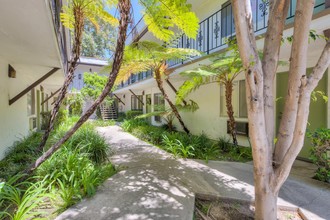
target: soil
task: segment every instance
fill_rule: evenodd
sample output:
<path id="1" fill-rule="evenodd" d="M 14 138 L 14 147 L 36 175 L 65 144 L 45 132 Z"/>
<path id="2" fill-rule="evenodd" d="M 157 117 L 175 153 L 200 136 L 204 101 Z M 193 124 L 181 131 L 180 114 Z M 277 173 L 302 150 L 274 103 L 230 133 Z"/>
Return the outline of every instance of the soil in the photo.
<path id="1" fill-rule="evenodd" d="M 195 202 L 195 215 L 194 219 L 197 220 L 254 220 L 254 206 L 249 203 L 250 202 L 245 202 L 237 200 L 226 199 L 220 200 L 219 199 L 213 200 L 197 198 Z M 278 220 L 304 220 L 297 211 L 291 210 L 282 210 L 278 209 Z"/>

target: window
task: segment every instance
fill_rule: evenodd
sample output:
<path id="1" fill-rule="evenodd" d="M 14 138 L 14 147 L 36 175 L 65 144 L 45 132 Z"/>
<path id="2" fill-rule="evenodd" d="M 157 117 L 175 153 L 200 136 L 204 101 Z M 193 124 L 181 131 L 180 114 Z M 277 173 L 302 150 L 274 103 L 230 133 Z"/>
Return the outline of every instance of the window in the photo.
<path id="1" fill-rule="evenodd" d="M 154 95 L 154 111 L 164 111 L 165 109 L 165 101 L 161 93 L 157 93 L 155 94 Z M 161 122 L 161 117 L 159 116 L 154 116 L 154 120 L 158 122 Z"/>
<path id="2" fill-rule="evenodd" d="M 247 108 L 246 97 L 245 84 L 245 80 L 241 80 L 239 81 L 235 81 L 233 86 L 232 101 L 233 108 L 234 112 L 234 117 L 245 118 L 247 118 Z M 220 87 L 220 116 L 223 117 L 227 117 L 226 99 L 225 94 L 225 88 L 222 84 Z"/>
<path id="3" fill-rule="evenodd" d="M 35 114 L 35 90 L 34 88 L 28 93 L 27 94 L 27 115 L 30 116 Z"/>
<path id="4" fill-rule="evenodd" d="M 131 97 L 131 110 L 139 110 L 139 111 L 143 110 L 142 104 L 139 100 L 143 101 L 141 100 L 143 100 L 143 96 L 141 95 L 137 95 L 137 96 L 136 98 L 133 94 Z"/>

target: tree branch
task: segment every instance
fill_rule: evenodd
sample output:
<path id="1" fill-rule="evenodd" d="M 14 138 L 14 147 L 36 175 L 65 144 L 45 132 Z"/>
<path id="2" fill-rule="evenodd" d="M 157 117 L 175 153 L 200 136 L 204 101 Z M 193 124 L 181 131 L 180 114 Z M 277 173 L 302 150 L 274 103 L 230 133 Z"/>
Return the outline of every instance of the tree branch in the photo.
<path id="1" fill-rule="evenodd" d="M 268 144 L 265 126 L 263 91 L 263 73 L 260 59 L 258 55 L 253 26 L 251 5 L 249 1 L 232 0 L 236 31 L 238 46 L 243 65 L 246 71 L 245 74 L 247 83 L 246 87 L 248 111 L 249 126 L 253 157 L 254 167 L 254 173 L 255 177 L 259 177 L 265 179 L 269 179 L 273 174 L 271 163 L 272 152 Z"/>
<path id="2" fill-rule="evenodd" d="M 274 158 L 275 166 L 277 166 L 281 163 L 293 140 L 295 128 L 296 128 L 298 108 L 298 104 L 300 96 L 300 91 L 301 81 L 302 76 L 306 74 L 307 62 L 307 56 L 309 32 L 309 29 L 313 12 L 314 4 L 314 0 L 298 0 L 297 2 L 294 25 L 293 41 L 292 46 L 291 52 L 289 73 L 288 88 L 283 115 L 281 120 L 279 129 L 278 140 L 275 147 Z"/>
<path id="3" fill-rule="evenodd" d="M 289 0 L 276 0 L 270 2 L 270 9 L 267 32 L 266 33 L 264 42 L 265 42 L 263 53 L 262 65 L 264 76 L 264 102 L 265 112 L 266 130 L 268 142 L 268 146 L 273 146 L 275 134 L 275 124 L 274 117 L 275 119 L 274 102 L 274 83 L 273 83 L 276 73 L 278 65 L 280 48 L 286 19 L 290 2 Z"/>
<path id="4" fill-rule="evenodd" d="M 307 88 L 312 91 L 314 90 L 318 83 L 322 78 L 326 70 L 330 65 L 330 41 L 329 39 L 325 46 L 319 59 L 312 72 L 308 78 L 307 83 Z"/>

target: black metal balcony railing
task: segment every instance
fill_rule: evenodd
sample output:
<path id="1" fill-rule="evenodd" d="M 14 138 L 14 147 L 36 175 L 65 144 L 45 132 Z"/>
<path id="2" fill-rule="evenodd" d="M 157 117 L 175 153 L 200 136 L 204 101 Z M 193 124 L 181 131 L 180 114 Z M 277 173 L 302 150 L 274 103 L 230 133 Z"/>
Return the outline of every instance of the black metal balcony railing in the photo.
<path id="1" fill-rule="evenodd" d="M 65 74 L 67 71 L 68 57 L 67 53 L 66 38 L 65 33 L 65 29 L 60 20 L 60 15 L 63 4 L 62 5 L 62 0 L 50 0 L 50 4 L 52 12 L 54 25 L 55 30 L 57 37 L 57 39 L 59 46 L 62 62 L 64 69 Z"/>
<path id="2" fill-rule="evenodd" d="M 185 35 L 183 35 L 176 40 L 176 48 L 186 48 L 199 50 L 205 54 L 209 54 L 226 46 L 226 39 L 235 35 L 235 31 L 234 20 L 231 3 L 229 2 L 223 4 L 221 9 L 200 22 L 196 39 L 189 38 Z M 252 13 L 253 11 L 254 30 L 256 35 L 264 33 L 268 25 L 269 7 L 269 0 L 252 0 L 251 3 Z M 291 0 L 287 19 L 287 23 L 291 23 L 295 14 L 296 0 Z M 325 8 L 325 0 L 316 0 L 314 9 L 314 13 L 321 11 Z M 124 87 L 133 83 L 140 81 L 138 75 L 132 75 L 129 80 L 121 85 Z M 178 59 L 169 61 L 168 62 L 169 67 L 173 67 L 184 63 L 183 60 Z M 146 79 L 142 77 L 142 80 Z"/>

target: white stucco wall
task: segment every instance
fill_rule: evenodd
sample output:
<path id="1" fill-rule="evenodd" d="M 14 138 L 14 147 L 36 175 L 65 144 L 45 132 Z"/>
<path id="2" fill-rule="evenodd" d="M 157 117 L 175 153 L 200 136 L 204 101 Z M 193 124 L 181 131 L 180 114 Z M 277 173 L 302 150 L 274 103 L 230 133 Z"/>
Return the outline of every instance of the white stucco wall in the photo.
<path id="1" fill-rule="evenodd" d="M 28 134 L 29 130 L 29 118 L 27 115 L 27 95 L 25 95 L 10 106 L 8 102 L 9 98 L 13 97 L 23 90 L 22 89 L 29 85 L 28 84 L 24 76 L 24 73 L 20 72 L 16 72 L 16 78 L 8 78 L 8 62 L 0 58 L 0 119 L 0 161 L 4 157 L 6 152 L 10 146 L 12 146 L 13 142 L 18 140 L 22 138 Z"/>

